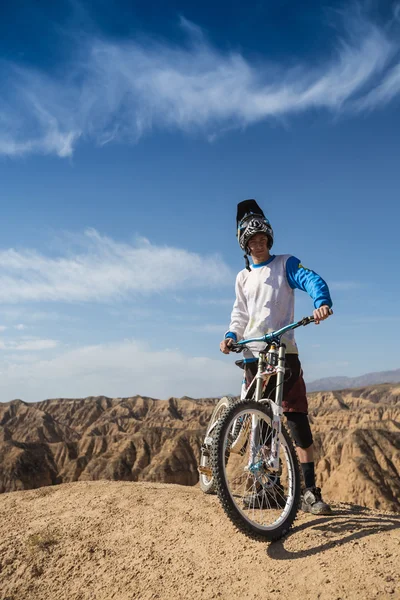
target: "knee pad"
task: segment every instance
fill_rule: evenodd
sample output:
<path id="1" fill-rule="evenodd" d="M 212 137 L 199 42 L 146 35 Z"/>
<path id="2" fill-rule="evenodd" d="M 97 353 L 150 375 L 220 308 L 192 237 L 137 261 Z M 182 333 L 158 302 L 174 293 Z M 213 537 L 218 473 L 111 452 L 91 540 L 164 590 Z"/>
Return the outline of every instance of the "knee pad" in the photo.
<path id="1" fill-rule="evenodd" d="M 287 424 L 290 430 L 291 436 L 295 443 L 295 445 L 303 449 L 305 449 L 312 445 L 313 439 L 309 422 L 308 416 L 306 413 L 288 412 L 284 412 L 287 419 Z"/>

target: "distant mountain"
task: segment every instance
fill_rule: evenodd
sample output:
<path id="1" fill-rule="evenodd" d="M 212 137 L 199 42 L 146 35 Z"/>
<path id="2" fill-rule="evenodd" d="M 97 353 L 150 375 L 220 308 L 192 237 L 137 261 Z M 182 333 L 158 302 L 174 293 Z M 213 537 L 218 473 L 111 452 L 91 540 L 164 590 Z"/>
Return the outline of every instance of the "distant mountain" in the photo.
<path id="1" fill-rule="evenodd" d="M 307 382 L 307 392 L 341 390 L 350 388 L 354 388 L 385 383 L 396 383 L 400 382 L 400 369 L 395 369 L 397 370 L 368 373 L 358 377 L 344 377 L 339 376 L 335 377 L 322 378 L 311 382 Z"/>

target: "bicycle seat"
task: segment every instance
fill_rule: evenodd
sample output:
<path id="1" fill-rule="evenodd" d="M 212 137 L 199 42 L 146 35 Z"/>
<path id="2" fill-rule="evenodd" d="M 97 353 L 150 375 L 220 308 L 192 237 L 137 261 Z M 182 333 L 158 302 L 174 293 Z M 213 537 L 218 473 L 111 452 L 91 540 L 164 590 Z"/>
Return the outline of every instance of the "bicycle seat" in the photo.
<path id="1" fill-rule="evenodd" d="M 242 359 L 235 361 L 235 364 L 240 368 L 243 370 L 245 368 L 245 364 L 244 359 Z"/>

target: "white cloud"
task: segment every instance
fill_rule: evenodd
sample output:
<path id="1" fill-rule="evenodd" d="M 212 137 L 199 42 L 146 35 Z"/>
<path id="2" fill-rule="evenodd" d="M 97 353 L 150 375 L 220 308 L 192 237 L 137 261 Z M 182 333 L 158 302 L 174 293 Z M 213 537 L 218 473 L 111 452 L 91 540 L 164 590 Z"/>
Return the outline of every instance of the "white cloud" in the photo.
<path id="1" fill-rule="evenodd" d="M 26 328 L 24 324 L 18 324 L 14 326 L 15 328 L 16 329 L 20 331 L 24 330 Z"/>
<path id="2" fill-rule="evenodd" d="M 226 307 L 224 306 L 233 307 L 234 297 L 233 285 L 232 288 L 232 293 L 231 297 L 222 298 L 202 297 L 196 297 L 196 304 L 203 306 L 221 306 Z"/>
<path id="3" fill-rule="evenodd" d="M 233 275 L 222 259 L 217 256 L 202 256 L 182 249 L 164 246 L 156 246 L 147 241 L 143 241 L 138 245 L 119 243 L 90 229 L 86 231 L 82 241 L 83 250 L 75 254 L 56 258 L 43 255 L 33 250 L 10 250 L 0 251 L 0 301 L 9 304 L 11 298 L 14 302 L 35 301 L 106 301 L 112 299 L 121 298 L 133 293 L 137 294 L 160 293 L 177 289 L 200 288 L 212 288 L 232 282 Z"/>
<path id="4" fill-rule="evenodd" d="M 9 322 L 14 328 L 22 330 L 20 326 L 29 327 L 18 322 L 23 319 L 31 324 L 46 321 L 52 322 L 63 321 L 75 323 L 80 319 L 67 314 L 63 314 L 59 312 L 46 310 L 33 310 L 32 305 L 28 306 L 19 305 L 17 306 L 11 306 L 3 305 L 1 309 L 2 317 L 3 315 L 5 321 Z M 0 276 L 1 278 L 2 268 L 0 264 Z"/>
<path id="5" fill-rule="evenodd" d="M 226 331 L 229 318 L 227 318 L 227 322 L 224 324 L 206 324 L 195 326 L 191 326 L 186 328 L 194 332 L 201 333 L 218 333 L 221 335 L 221 339 Z M 226 316 L 229 317 L 229 315 Z"/>
<path id="6" fill-rule="evenodd" d="M 1 373 L 0 382 L 1 399 L 5 401 L 18 397 L 28 401 L 36 401 L 51 397 L 83 397 L 91 395 L 105 395 L 113 397 L 128 396 L 139 394 L 160 398 L 188 395 L 194 397 L 218 396 L 228 393 L 239 393 L 241 376 L 240 370 L 232 364 L 232 360 L 214 360 L 204 357 L 188 356 L 176 350 L 152 349 L 145 344 L 130 340 L 118 343 L 83 347 L 63 353 L 49 360 L 32 360 L 31 355 L 22 369 L 18 362 L 0 366 Z"/>
<path id="7" fill-rule="evenodd" d="M 379 84 L 370 91 L 362 98 L 357 103 L 360 110 L 373 110 L 378 105 L 383 105 L 388 103 L 395 97 L 399 95 L 400 91 L 400 65 L 395 65 L 392 69 L 388 71 Z"/>
<path id="8" fill-rule="evenodd" d="M 33 338 L 20 341 L 11 340 L 7 340 L 0 342 L 0 349 L 6 350 L 27 351 L 38 351 L 52 349 L 58 346 L 58 342 L 56 340 L 48 339 L 35 339 Z"/>
<path id="9" fill-rule="evenodd" d="M 37 353 L 31 353 L 33 354 L 19 352 L 13 353 L 12 352 L 4 355 L 4 363 L 8 366 L 14 363 L 19 363 L 20 365 L 24 363 L 35 363 L 37 360 Z"/>
<path id="10" fill-rule="evenodd" d="M 7 328 L 7 326 L 0 326 L 0 332 L 5 331 Z"/>
<path id="11" fill-rule="evenodd" d="M 22 351 L 39 351 L 43 350 L 52 349 L 59 345 L 56 340 L 48 339 L 37 339 L 35 340 L 29 340 L 16 343 L 13 347 L 15 350 Z"/>
<path id="12" fill-rule="evenodd" d="M 397 54 L 400 48 L 398 18 L 381 28 L 369 22 L 361 10 L 343 13 L 344 32 L 330 58 L 313 65 L 302 63 L 290 68 L 269 62 L 253 64 L 238 52 L 222 52 L 210 44 L 197 26 L 182 18 L 181 24 L 188 34 L 189 42 L 185 47 L 149 40 L 125 40 L 117 41 L 77 38 L 75 53 L 63 76 L 51 76 L 39 71 L 3 62 L 0 77 L 8 84 L 1 86 L 0 105 L 0 153 L 12 156 L 36 152 L 56 154 L 61 157 L 71 156 L 78 140 L 83 137 L 102 145 L 113 140 L 135 141 L 152 128 L 178 129 L 187 132 L 202 132 L 209 140 L 229 128 L 239 128 L 263 120 L 319 108 L 334 112 L 370 110 L 385 104 L 400 92 L 400 67 Z"/>

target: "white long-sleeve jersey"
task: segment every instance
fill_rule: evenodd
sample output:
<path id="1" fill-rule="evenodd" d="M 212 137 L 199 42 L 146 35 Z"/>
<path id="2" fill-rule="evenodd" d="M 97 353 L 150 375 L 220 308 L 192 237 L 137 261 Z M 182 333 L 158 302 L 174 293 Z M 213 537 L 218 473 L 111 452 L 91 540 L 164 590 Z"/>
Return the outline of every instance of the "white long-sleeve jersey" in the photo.
<path id="1" fill-rule="evenodd" d="M 302 266 L 300 261 L 291 255 L 274 255 L 264 263 L 251 266 L 251 270 L 244 269 L 238 273 L 235 286 L 236 298 L 231 315 L 231 321 L 226 336 L 236 338 L 237 340 L 261 336 L 285 326 L 294 321 L 294 289 L 301 289 L 309 293 L 313 300 L 316 308 L 325 304 L 331 307 L 332 303 L 327 284 L 318 274 Z M 286 353 L 298 353 L 294 332 L 292 331 L 285 334 L 281 340 L 286 344 Z M 257 356 L 260 349 L 264 347 L 264 343 L 249 343 L 253 355 Z M 251 353 L 245 352 L 243 357 L 251 358 Z"/>

